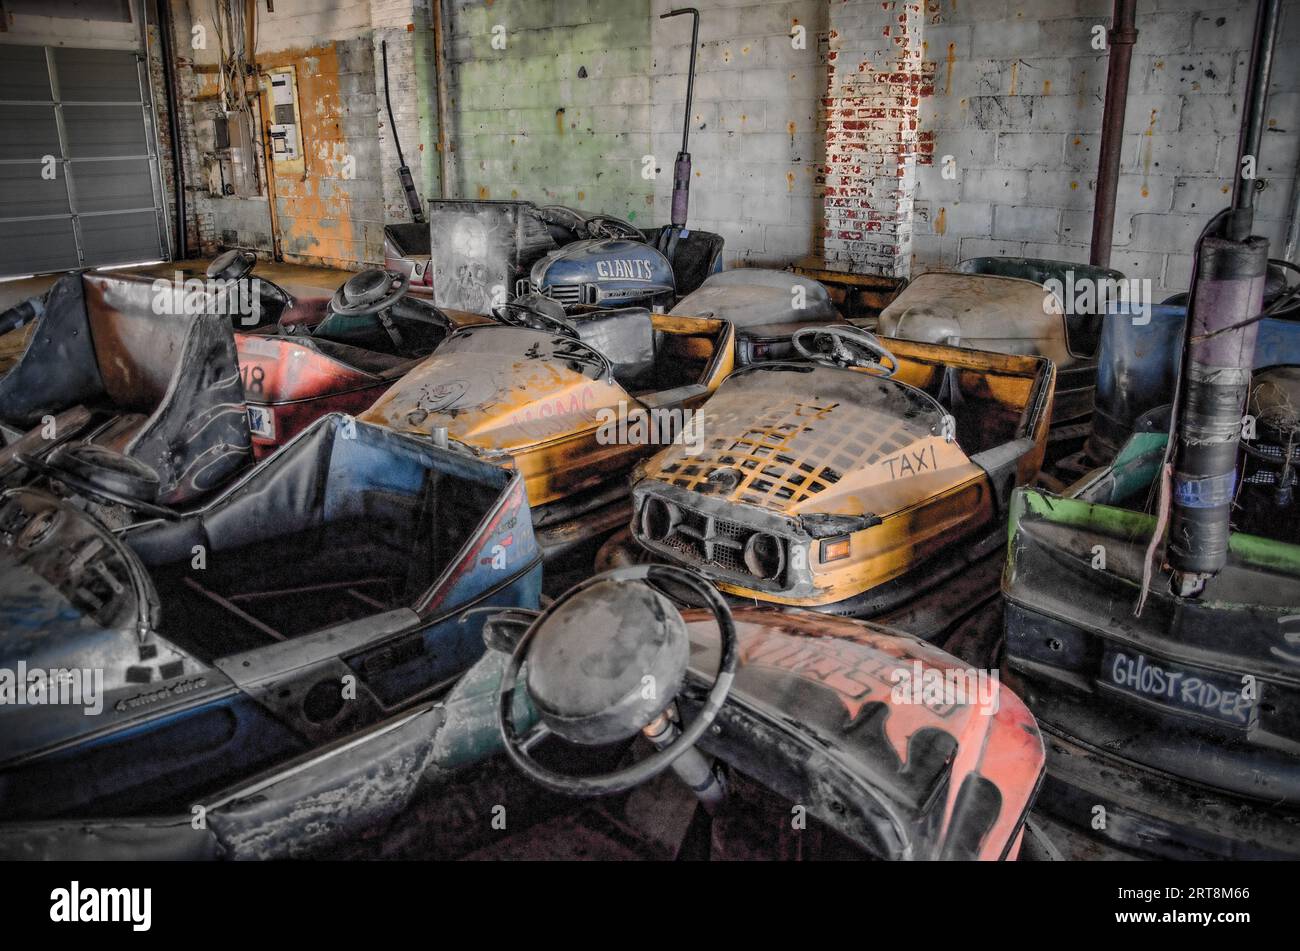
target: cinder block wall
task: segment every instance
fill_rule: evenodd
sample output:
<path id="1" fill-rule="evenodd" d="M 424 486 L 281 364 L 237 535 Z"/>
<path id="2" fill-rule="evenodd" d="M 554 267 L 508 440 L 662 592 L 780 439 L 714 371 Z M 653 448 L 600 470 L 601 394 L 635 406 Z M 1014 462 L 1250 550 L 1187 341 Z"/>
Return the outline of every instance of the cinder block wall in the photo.
<path id="1" fill-rule="evenodd" d="M 673 163 L 681 144 L 691 36 L 690 17 L 661 20 L 658 15 L 678 5 L 674 0 L 500 0 L 490 5 L 463 1 L 452 4 L 451 21 L 456 195 L 465 197 L 522 198 L 567 204 L 655 225 L 669 221 Z M 817 176 L 824 145 L 817 126 L 818 102 L 825 88 L 824 68 L 818 61 L 817 33 L 825 28 L 829 10 L 824 0 L 756 3 L 752 0 L 702 0 L 700 36 L 689 145 L 694 163 L 689 225 L 724 235 L 728 264 L 786 263 L 813 253 L 820 220 Z M 797 25 L 803 28 L 800 42 L 791 41 Z"/>
<path id="2" fill-rule="evenodd" d="M 1090 48 L 1093 27 L 1111 22 L 1112 0 L 977 0 L 929 2 L 923 31 L 926 59 L 934 64 L 934 93 L 920 101 L 920 129 L 933 137 L 933 154 L 919 159 L 914 212 L 912 270 L 947 266 L 976 255 L 1026 255 L 1087 262 L 1108 54 Z M 1193 242 L 1210 215 L 1230 201 L 1255 6 L 1218 0 L 1140 0 L 1114 232 L 1113 268 L 1154 282 L 1157 299 L 1188 287 Z M 1273 255 L 1279 255 L 1288 221 L 1300 136 L 1300 2 L 1287 0 L 1274 59 L 1267 127 L 1260 156 L 1257 231 L 1271 238 Z M 952 155 L 956 176 L 943 177 L 943 156 Z"/>
<path id="3" fill-rule="evenodd" d="M 437 162 L 424 162 L 421 120 L 427 98 L 419 86 L 417 62 L 431 58 L 426 2 L 424 15 L 407 0 L 317 3 L 312 0 L 278 0 L 274 12 L 259 9 L 257 62 L 263 69 L 292 64 L 296 66 L 305 161 L 303 174 L 275 174 L 274 185 L 281 249 L 288 261 L 353 268 L 382 261 L 383 224 L 409 219 L 396 171 L 397 160 L 384 107 L 380 42 L 388 40 L 394 109 L 404 150 L 418 182 L 437 173 Z M 202 178 L 196 154 L 209 147 L 204 120 L 218 114 L 214 66 L 218 59 L 210 6 L 178 0 L 173 5 L 181 87 L 188 105 L 185 127 L 193 143 L 187 169 L 190 198 L 202 243 L 197 252 L 210 255 L 220 246 L 241 246 L 272 251 L 272 225 L 266 198 L 211 197 Z M 207 29 L 207 46 L 195 49 L 191 40 L 195 25 Z"/>
<path id="4" fill-rule="evenodd" d="M 1109 26 L 1112 0 L 699 0 L 702 17 L 690 146 L 694 161 L 690 223 L 725 235 L 728 266 L 788 263 L 811 257 L 843 269 L 903 276 L 985 253 L 1087 260 L 1107 54 L 1090 46 L 1095 26 Z M 621 215 L 644 225 L 668 221 L 673 162 L 680 143 L 690 31 L 689 18 L 658 19 L 676 0 L 447 0 L 453 197 L 525 198 Z M 286 258 L 352 267 L 382 260 L 382 224 L 407 219 L 380 82 L 379 43 L 388 40 L 394 111 L 406 158 L 426 199 L 440 191 L 430 0 L 277 0 L 274 14 L 261 9 L 258 57 L 263 66 L 297 62 L 307 129 L 308 174 L 277 189 Z M 1141 0 L 1116 221 L 1114 267 L 1153 280 L 1160 295 L 1186 287 L 1193 237 L 1230 192 L 1254 7 L 1220 0 Z M 1286 0 L 1260 166 L 1259 229 L 1282 248 L 1300 145 L 1300 0 Z M 190 169 L 191 198 L 206 251 L 219 243 L 271 248 L 266 201 L 207 197 Z M 190 27 L 210 15 L 206 4 L 174 0 L 189 142 L 202 146 L 192 121 L 212 108 L 214 50 L 190 50 Z M 341 158 L 355 158 L 355 178 L 340 175 Z M 944 156 L 952 156 L 952 177 L 942 175 Z"/>

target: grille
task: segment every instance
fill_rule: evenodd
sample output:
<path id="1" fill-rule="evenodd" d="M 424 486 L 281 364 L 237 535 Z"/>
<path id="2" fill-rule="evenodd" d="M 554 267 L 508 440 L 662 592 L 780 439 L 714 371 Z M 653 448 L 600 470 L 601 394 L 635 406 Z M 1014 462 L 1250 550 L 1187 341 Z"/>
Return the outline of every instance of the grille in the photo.
<path id="1" fill-rule="evenodd" d="M 564 305 L 577 305 L 583 303 L 584 292 L 582 284 L 556 284 L 542 289 L 541 293 Z"/>
<path id="2" fill-rule="evenodd" d="M 682 513 L 681 519 L 670 535 L 657 543 L 680 556 L 681 560 L 697 567 L 711 567 L 733 576 L 750 581 L 761 581 L 769 585 L 784 586 L 784 571 L 776 579 L 762 579 L 749 570 L 744 561 L 743 553 L 749 539 L 760 532 L 743 525 L 676 506 Z M 784 565 L 789 563 L 790 541 L 775 535 L 780 540 Z"/>

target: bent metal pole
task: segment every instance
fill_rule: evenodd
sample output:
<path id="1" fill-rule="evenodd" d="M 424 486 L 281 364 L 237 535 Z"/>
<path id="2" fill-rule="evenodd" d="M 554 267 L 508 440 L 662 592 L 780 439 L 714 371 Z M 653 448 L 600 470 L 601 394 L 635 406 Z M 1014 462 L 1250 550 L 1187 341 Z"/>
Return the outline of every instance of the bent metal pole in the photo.
<path id="1" fill-rule="evenodd" d="M 1178 437 L 1167 561 L 1174 570 L 1174 593 L 1184 597 L 1196 596 L 1207 579 L 1226 565 L 1230 531 L 1230 510 L 1235 493 L 1237 457 L 1258 329 L 1255 317 L 1261 311 L 1268 258 L 1268 239 L 1254 235 L 1242 241 L 1207 236 L 1201 244 L 1188 328 L 1189 338 L 1177 432 Z"/>

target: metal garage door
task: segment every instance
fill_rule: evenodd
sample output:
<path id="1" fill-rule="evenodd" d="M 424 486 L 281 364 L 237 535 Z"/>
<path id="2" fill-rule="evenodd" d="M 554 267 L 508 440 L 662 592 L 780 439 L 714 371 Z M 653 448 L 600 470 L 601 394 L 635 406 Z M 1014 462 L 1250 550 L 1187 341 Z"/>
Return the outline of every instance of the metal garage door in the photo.
<path id="1" fill-rule="evenodd" d="M 145 77 L 142 59 L 135 51 L 5 45 L 0 60 L 0 276 L 155 260 L 168 257 L 152 120 L 142 84 Z"/>

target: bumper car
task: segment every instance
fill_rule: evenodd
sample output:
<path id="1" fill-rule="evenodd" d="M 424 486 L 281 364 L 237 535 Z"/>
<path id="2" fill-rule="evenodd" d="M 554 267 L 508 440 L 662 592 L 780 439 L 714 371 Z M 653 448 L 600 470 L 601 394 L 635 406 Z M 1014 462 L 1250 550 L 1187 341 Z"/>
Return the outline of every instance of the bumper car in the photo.
<path id="1" fill-rule="evenodd" d="M 1003 584 L 1006 625 L 1005 679 L 1033 710 L 1048 740 L 1048 776 L 1038 803 L 1047 835 L 1063 854 L 1101 849 L 1110 855 L 1187 859 L 1295 858 L 1300 852 L 1300 599 L 1300 537 L 1294 531 L 1294 510 L 1277 507 L 1278 480 L 1251 479 L 1262 470 L 1275 477 L 1289 468 L 1284 457 L 1266 450 L 1284 444 L 1285 418 L 1267 415 L 1280 382 L 1257 372 L 1254 387 L 1260 423 L 1257 439 L 1248 450 L 1234 521 L 1272 534 L 1230 533 L 1226 565 L 1194 599 L 1175 595 L 1168 569 L 1154 569 L 1141 612 L 1135 612 L 1157 516 L 1146 511 L 1167 444 L 1168 412 L 1145 415 L 1112 464 L 1094 471 L 1060 495 L 1025 487 L 1017 490 L 1011 507 L 1009 555 Z"/>
<path id="2" fill-rule="evenodd" d="M 948 621 L 996 594 L 996 554 L 1005 544 L 1005 511 L 1013 488 L 1033 480 L 1043 456 L 1053 396 L 1054 368 L 1046 358 L 979 352 L 900 340 L 882 341 L 857 328 L 831 326 L 799 330 L 791 339 L 804 360 L 758 364 L 733 373 L 700 410 L 703 451 L 688 456 L 679 445 L 666 448 L 637 469 L 630 536 L 610 540 L 598 563 L 609 566 L 648 556 L 692 567 L 736 597 L 866 618 L 906 606 L 928 640 L 947 630 Z M 928 591 L 936 602 L 923 610 L 917 601 Z"/>
<path id="3" fill-rule="evenodd" d="M 677 232 L 676 241 L 662 242 L 662 229 L 642 230 L 624 220 L 605 215 L 590 215 L 562 206 L 538 206 L 530 201 L 438 200 L 429 202 L 429 225 L 399 224 L 385 227 L 385 268 L 406 275 L 415 292 L 431 294 L 437 305 L 486 315 L 503 300 L 538 292 L 569 306 L 621 307 L 667 305 L 698 287 L 709 274 L 721 269 L 722 237 L 702 231 Z"/>
<path id="4" fill-rule="evenodd" d="M 411 794 L 417 752 L 398 741 L 411 722 L 424 723 L 440 696 L 482 653 L 483 609 L 536 607 L 541 567 L 520 478 L 503 469 L 338 415 L 325 417 L 198 510 L 113 531 L 82 503 L 107 489 L 102 482 L 54 493 L 24 486 L 0 493 L 0 654 L 19 679 L 0 684 L 9 694 L 0 711 L 0 854 L 7 858 L 194 858 L 277 854 L 353 837 L 360 829 L 401 809 Z"/>
<path id="5" fill-rule="evenodd" d="M 672 440 L 686 437 L 690 414 L 733 368 L 733 331 L 727 321 L 653 314 L 643 308 L 598 309 L 568 315 L 556 302 L 540 298 L 498 307 L 496 323 L 457 329 L 433 354 L 392 385 L 378 401 L 358 418 L 400 431 L 453 442 L 483 458 L 516 467 L 523 476 L 541 542 L 549 558 L 607 532 L 627 518 L 627 474 L 635 462 Z"/>
<path id="6" fill-rule="evenodd" d="M 876 330 L 883 337 L 937 343 L 1010 354 L 1037 355 L 1049 358 L 1057 368 L 1056 398 L 1052 420 L 1052 442 L 1082 439 L 1093 407 L 1098 373 L 1096 354 L 1106 308 L 1098 304 L 1103 288 L 1114 298 L 1127 284 L 1121 272 L 1062 261 L 987 257 L 962 261 L 955 272 L 926 272 L 915 277 L 880 314 Z M 1075 288 L 1091 288 L 1087 297 Z"/>
<path id="7" fill-rule="evenodd" d="M 410 286 L 403 274 L 371 268 L 349 278 L 330 298 L 322 319 L 313 324 L 280 324 L 275 334 L 253 332 L 235 335 L 255 455 L 262 459 L 315 420 L 332 411 L 357 415 L 370 406 L 387 388 L 429 354 L 457 328 L 491 322 L 478 315 L 440 309 L 424 298 L 408 294 Z"/>
<path id="8" fill-rule="evenodd" d="M 7 485 L 35 474 L 80 479 L 104 477 L 114 482 L 113 469 L 148 469 L 152 475 L 141 484 L 134 476 L 118 487 L 146 491 L 145 504 L 184 508 L 210 493 L 252 462 L 252 449 L 235 340 L 228 317 L 200 300 L 193 314 L 158 306 L 157 293 L 148 277 L 86 272 L 64 275 L 48 291 L 24 353 L 0 381 L 0 477 Z M 57 473 L 48 470 L 56 454 L 61 458 Z M 120 458 L 122 464 L 106 461 L 108 455 Z"/>
<path id="9" fill-rule="evenodd" d="M 736 330 L 736 362 L 739 367 L 766 360 L 787 359 L 795 355 L 790 338 L 802 327 L 835 324 L 846 326 L 826 287 L 818 281 L 792 272 L 754 268 L 741 268 L 716 273 L 708 277 L 698 289 L 680 300 L 669 313 L 727 319 Z"/>
<path id="10" fill-rule="evenodd" d="M 571 589 L 544 612 L 506 612 L 484 626 L 489 650 L 447 696 L 424 778 L 426 794 L 401 821 L 398 852 L 440 858 L 748 859 L 1014 859 L 1021 846 L 1025 818 L 1042 775 L 1043 751 L 1037 728 L 1020 701 L 994 681 L 983 697 L 934 694 L 919 702 L 910 684 L 974 678 L 976 672 L 929 644 L 856 621 L 801 612 L 730 608 L 699 575 L 668 566 L 637 566 L 595 577 Z M 680 610 L 674 597 L 687 592 L 707 608 Z"/>

